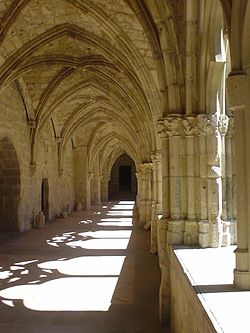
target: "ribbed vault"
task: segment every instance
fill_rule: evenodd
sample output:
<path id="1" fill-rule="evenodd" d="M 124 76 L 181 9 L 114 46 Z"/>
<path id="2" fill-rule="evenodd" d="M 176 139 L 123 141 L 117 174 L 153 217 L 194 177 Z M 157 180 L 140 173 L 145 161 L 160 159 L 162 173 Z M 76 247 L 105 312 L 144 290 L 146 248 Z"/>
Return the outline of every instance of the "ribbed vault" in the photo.
<path id="1" fill-rule="evenodd" d="M 90 168 L 98 153 L 103 160 L 118 150 L 125 150 L 138 164 L 150 160 L 151 151 L 157 150 L 159 143 L 156 133 L 155 123 L 168 108 L 166 104 L 167 85 L 174 85 L 178 90 L 174 66 L 170 75 L 164 69 L 164 56 L 161 51 L 159 36 L 153 17 L 159 15 L 159 8 L 148 6 L 142 2 L 121 0 L 110 3 L 105 1 L 67 0 L 54 1 L 44 0 L 39 2 L 30 0 L 13 1 L 11 6 L 3 11 L 1 39 L 0 82 L 1 90 L 15 81 L 25 104 L 27 119 L 31 128 L 31 165 L 35 166 L 37 162 L 38 140 L 43 128 L 52 125 L 55 138 L 59 145 L 59 170 L 63 169 L 65 147 L 71 139 L 75 146 L 82 144 L 87 145 L 90 161 Z M 176 43 L 173 48 L 177 49 Z"/>

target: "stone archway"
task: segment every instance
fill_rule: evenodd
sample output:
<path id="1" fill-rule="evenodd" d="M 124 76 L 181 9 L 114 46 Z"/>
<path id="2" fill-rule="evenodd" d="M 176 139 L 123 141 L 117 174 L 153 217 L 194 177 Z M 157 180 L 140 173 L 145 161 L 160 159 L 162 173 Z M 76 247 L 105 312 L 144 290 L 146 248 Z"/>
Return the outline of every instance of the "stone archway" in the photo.
<path id="1" fill-rule="evenodd" d="M 17 156 L 16 151 L 13 145 L 10 140 L 6 136 L 0 140 L 0 232 L 4 232 L 19 231 L 18 215 L 20 194 L 20 173 L 19 162 Z"/>
<path id="2" fill-rule="evenodd" d="M 49 221 L 49 183 L 47 178 L 43 178 L 42 182 L 41 191 L 41 209 L 45 217 L 45 221 Z"/>
<path id="3" fill-rule="evenodd" d="M 109 199 L 135 199 L 137 192 L 137 181 L 135 173 L 135 165 L 133 160 L 127 155 L 123 154 L 117 159 L 112 168 L 110 177 L 109 188 Z"/>

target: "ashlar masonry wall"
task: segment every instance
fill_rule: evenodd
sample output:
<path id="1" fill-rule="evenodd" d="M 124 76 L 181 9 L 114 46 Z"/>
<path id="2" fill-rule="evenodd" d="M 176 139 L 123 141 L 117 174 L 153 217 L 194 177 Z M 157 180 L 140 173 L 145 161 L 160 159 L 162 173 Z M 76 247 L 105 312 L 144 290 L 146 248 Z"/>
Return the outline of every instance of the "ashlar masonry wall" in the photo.
<path id="1" fill-rule="evenodd" d="M 36 162 L 36 166 L 35 170 L 30 167 L 30 160 L 31 144 L 30 140 L 31 129 L 29 125 L 27 111 L 16 84 L 13 83 L 1 91 L 0 96 L 0 139 L 7 138 L 12 144 L 16 152 L 20 170 L 20 193 L 18 205 L 18 223 L 20 232 L 31 228 L 36 216 L 41 209 L 41 188 L 43 179 L 47 177 L 49 186 L 49 196 L 48 200 L 49 208 L 49 219 L 53 219 L 57 215 L 66 210 L 70 213 L 74 204 L 73 177 L 72 148 L 70 142 L 66 145 L 65 152 L 63 170 L 62 175 L 58 170 L 58 148 L 53 131 L 52 124 L 49 120 L 40 133 L 37 138 L 37 145 L 35 153 Z"/>

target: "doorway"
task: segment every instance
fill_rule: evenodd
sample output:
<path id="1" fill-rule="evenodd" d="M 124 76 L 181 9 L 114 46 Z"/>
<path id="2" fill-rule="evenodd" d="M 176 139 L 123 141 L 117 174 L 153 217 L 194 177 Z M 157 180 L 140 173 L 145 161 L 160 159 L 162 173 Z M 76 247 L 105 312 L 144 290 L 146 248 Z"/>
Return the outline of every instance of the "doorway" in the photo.
<path id="1" fill-rule="evenodd" d="M 133 160 L 126 154 L 122 154 L 114 163 L 110 174 L 109 189 L 109 200 L 134 200 L 136 196 L 137 192 L 137 181 L 136 177 L 135 164 Z"/>
<path id="2" fill-rule="evenodd" d="M 131 192 L 132 190 L 132 184 L 131 179 L 132 181 L 132 175 L 131 166 L 120 166 L 119 169 L 119 191 L 122 192 L 126 191 L 127 192 Z"/>
<path id="3" fill-rule="evenodd" d="M 49 185 L 47 177 L 42 180 L 41 197 L 41 209 L 45 217 L 45 221 L 49 221 Z"/>

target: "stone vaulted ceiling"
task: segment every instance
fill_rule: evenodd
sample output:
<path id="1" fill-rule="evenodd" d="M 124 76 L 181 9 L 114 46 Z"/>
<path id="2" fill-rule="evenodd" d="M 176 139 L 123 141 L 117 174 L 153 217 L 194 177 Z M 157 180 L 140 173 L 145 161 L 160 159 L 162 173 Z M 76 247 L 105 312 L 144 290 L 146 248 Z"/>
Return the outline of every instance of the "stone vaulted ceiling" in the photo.
<path id="1" fill-rule="evenodd" d="M 35 154 L 36 142 L 44 127 L 52 126 L 55 138 L 61 145 L 61 150 L 70 139 L 73 145 L 86 145 L 93 159 L 100 151 L 104 159 L 111 156 L 115 158 L 126 151 L 137 163 L 148 160 L 152 151 L 157 149 L 158 141 L 154 125 L 161 115 L 160 94 L 165 89 L 164 76 L 159 69 L 159 61 L 161 57 L 158 38 L 153 15 L 158 19 L 154 3 L 150 1 L 100 0 L 1 0 L 0 5 L 1 28 L 0 41 L 1 45 L 0 62 L 0 88 L 3 89 L 6 85 L 15 84 L 22 98 L 27 114 L 27 120 L 33 129 L 31 135 L 33 154 Z"/>

